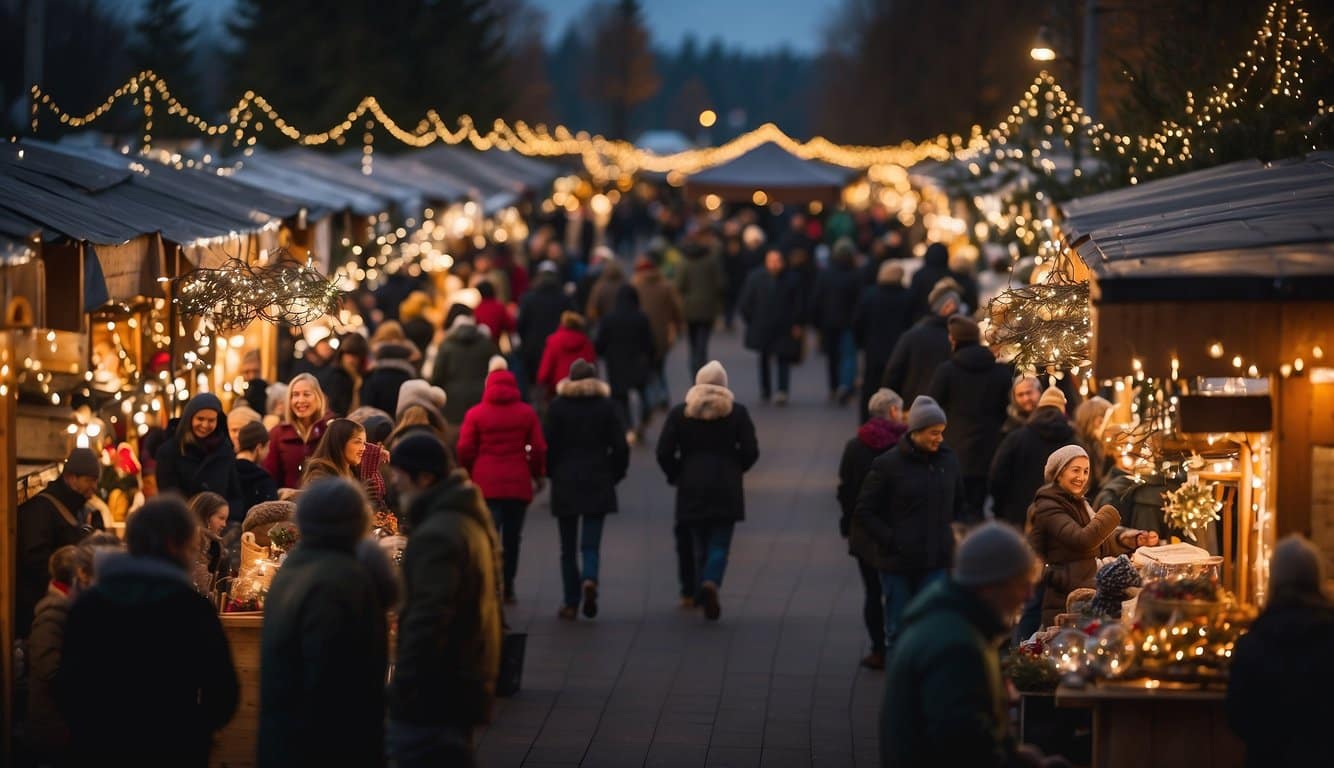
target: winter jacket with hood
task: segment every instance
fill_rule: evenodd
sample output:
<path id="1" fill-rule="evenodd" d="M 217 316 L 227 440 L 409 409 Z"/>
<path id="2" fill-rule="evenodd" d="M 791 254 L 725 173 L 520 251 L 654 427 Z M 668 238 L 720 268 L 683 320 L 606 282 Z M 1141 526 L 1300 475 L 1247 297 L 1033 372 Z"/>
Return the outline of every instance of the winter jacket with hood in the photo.
<path id="1" fill-rule="evenodd" d="M 295 425 L 289 422 L 279 424 L 270 431 L 269 451 L 263 462 L 263 467 L 275 480 L 280 488 L 300 488 L 305 461 L 313 454 L 329 423 L 335 417 L 331 414 L 326 414 L 314 423 L 303 440 Z"/>
<path id="2" fill-rule="evenodd" d="M 559 327 L 561 313 L 576 309 L 562 290 L 561 283 L 554 274 L 540 272 L 533 281 L 530 292 L 524 295 L 519 304 L 516 328 L 522 344 L 520 351 L 528 376 L 533 376 L 539 365 L 547 337 Z"/>
<path id="3" fill-rule="evenodd" d="M 517 384 L 511 371 L 497 370 L 488 375 L 482 402 L 467 412 L 462 423 L 457 449 L 458 460 L 470 473 L 473 481 L 481 490 L 486 499 L 505 499 L 531 502 L 533 494 L 532 479 L 544 476 L 547 447 L 536 413 L 531 406 L 521 401 Z"/>
<path id="4" fill-rule="evenodd" d="M 420 353 L 411 341 L 386 341 L 375 344 L 372 349 L 373 364 L 363 378 L 360 393 L 360 406 L 373 407 L 390 414 L 396 413 L 399 389 L 405 381 L 418 377 L 418 364 L 420 360 Z"/>
<path id="5" fill-rule="evenodd" d="M 991 350 L 976 343 L 967 342 L 958 346 L 952 357 L 937 368 L 929 388 L 929 394 L 945 411 L 948 422 L 946 437 L 959 458 L 962 472 L 965 478 L 986 478 L 1001 437 L 1000 430 L 1006 416 L 1012 380 L 1009 366 L 997 362 Z"/>
<path id="6" fill-rule="evenodd" d="M 718 256 L 709 248 L 702 246 L 688 247 L 676 280 L 676 287 L 681 298 L 684 318 L 687 322 L 712 323 L 722 313 L 727 287 L 727 277 Z"/>
<path id="7" fill-rule="evenodd" d="M 551 479 L 551 511 L 556 517 L 599 516 L 617 512 L 616 486 L 626 475 L 629 459 L 626 431 L 609 396 L 610 390 L 607 384 L 596 378 L 573 380 L 566 378 L 556 388 L 557 396 L 548 409 L 546 430 L 548 471 Z"/>
<path id="8" fill-rule="evenodd" d="M 873 416 L 858 429 L 857 435 L 846 444 L 839 466 L 839 481 L 837 496 L 841 511 L 839 529 L 842 536 L 848 539 L 850 553 L 869 563 L 875 563 L 875 547 L 860 526 L 856 523 L 853 513 L 863 482 L 875 459 L 896 445 L 907 432 L 907 424 Z"/>
<path id="9" fill-rule="evenodd" d="M 98 562 L 98 582 L 74 601 L 66 621 L 61 667 L 57 675 L 58 702 L 70 727 L 76 765 L 195 766 L 206 767 L 213 734 L 231 720 L 238 703 L 238 682 L 228 643 L 213 605 L 195 591 L 183 566 L 160 559 L 114 552 Z M 132 694 L 135 706 L 124 705 Z"/>
<path id="10" fill-rule="evenodd" d="M 412 532 L 401 563 L 406 598 L 399 612 L 394 678 L 387 692 L 389 717 L 393 721 L 425 726 L 448 725 L 468 727 L 491 722 L 502 637 L 502 614 L 499 595 L 499 547 L 491 518 L 478 490 L 468 479 L 466 473 L 458 469 L 414 500 L 406 513 Z"/>
<path id="11" fill-rule="evenodd" d="M 27 741 L 38 756 L 57 765 L 65 764 L 71 744 L 69 728 L 58 707 L 55 687 L 57 674 L 60 670 L 66 624 L 71 600 L 61 588 L 51 584 L 45 595 L 37 604 L 27 645 L 28 673 L 28 708 L 26 726 Z"/>
<path id="12" fill-rule="evenodd" d="M 640 264 L 631 282 L 638 293 L 642 310 L 649 319 L 655 340 L 656 359 L 663 359 L 684 327 L 684 317 L 681 298 L 673 284 L 667 280 L 656 266 Z"/>
<path id="13" fill-rule="evenodd" d="M 445 390 L 447 397 L 442 413 L 449 424 L 459 424 L 468 410 L 481 401 L 485 385 L 490 358 L 500 353 L 494 341 L 475 325 L 464 322 L 451 329 L 439 346 L 430 381 Z"/>
<path id="14" fill-rule="evenodd" d="M 508 307 L 496 298 L 482 298 L 474 310 L 474 315 L 479 326 L 487 329 L 492 339 L 498 343 L 507 334 L 515 331 L 515 320 Z"/>
<path id="15" fill-rule="evenodd" d="M 743 476 L 758 460 L 759 450 L 754 425 L 745 407 L 734 401 L 733 393 L 724 386 L 713 384 L 697 384 L 687 392 L 685 403 L 676 405 L 669 413 L 661 431 L 656 451 L 657 460 L 669 483 L 677 488 L 675 520 L 686 523 L 734 522 L 745 519 Z"/>
<path id="16" fill-rule="evenodd" d="M 554 393 L 559 382 L 568 377 L 570 368 L 576 360 L 582 359 L 590 363 L 596 363 L 596 351 L 591 340 L 583 330 L 569 327 L 561 327 L 548 337 L 538 371 L 536 382 L 545 388 L 547 392 Z"/>
<path id="17" fill-rule="evenodd" d="M 1025 526 L 1028 509 L 1037 491 L 1044 483 L 1044 472 L 1047 459 L 1058 448 L 1076 443 L 1074 431 L 1063 411 L 1057 407 L 1048 406 L 1036 409 L 1026 425 L 1005 436 L 996 450 L 989 474 L 988 488 L 994 502 L 994 516 L 1022 530 Z"/>
<path id="18" fill-rule="evenodd" d="M 1007 686 L 1000 667 L 998 645 L 1008 630 L 999 616 L 973 592 L 946 578 L 928 586 L 905 610 L 893 654 L 888 661 L 880 737 L 881 765 L 890 768 L 916 768 L 920 766 L 967 766 L 971 768 L 1001 768 L 1023 764 L 1016 759 L 1016 743 L 1009 728 Z"/>
<path id="19" fill-rule="evenodd" d="M 229 434 L 226 416 L 217 397 L 209 393 L 202 393 L 190 398 L 175 432 L 156 452 L 156 478 L 159 492 L 176 491 L 188 499 L 201 492 L 210 491 L 223 496 L 229 503 L 229 522 L 241 522 L 248 510 L 237 472 L 234 447 Z M 202 410 L 212 410 L 218 415 L 214 431 L 202 439 L 194 437 L 190 427 L 193 417 Z"/>
<path id="20" fill-rule="evenodd" d="M 1051 626 L 1057 614 L 1065 612 L 1067 594 L 1074 589 L 1083 587 L 1094 588 L 1098 558 L 1127 553 L 1134 550 L 1122 544 L 1121 537 L 1133 531 L 1120 526 L 1120 515 L 1110 504 L 1094 512 L 1083 497 L 1075 497 L 1054 484 L 1046 484 L 1038 490 L 1028 512 L 1026 531 L 1029 542 L 1044 564 L 1043 626 Z"/>
<path id="21" fill-rule="evenodd" d="M 932 379 L 938 367 L 950 359 L 952 352 L 947 326 L 948 318 L 935 314 L 929 314 L 921 319 L 899 338 L 882 374 L 881 386 L 891 388 L 900 395 L 905 403 L 912 403 L 918 396 L 928 394 Z"/>
<path id="22" fill-rule="evenodd" d="M 926 453 L 917 448 L 909 435 L 899 440 L 896 446 L 875 458 L 862 484 L 853 512 L 855 523 L 861 526 L 873 544 L 875 557 L 871 564 L 879 571 L 898 573 L 948 568 L 952 560 L 954 545 L 952 522 L 962 522 L 964 496 L 962 479 L 957 458 L 949 446 L 942 444 L 935 453 Z"/>
<path id="23" fill-rule="evenodd" d="M 648 318 L 639 308 L 638 294 L 631 285 L 623 285 L 619 291 L 614 309 L 599 323 L 595 340 L 595 350 L 604 362 L 612 393 L 621 397 L 630 390 L 643 390 L 653 368 L 656 342 Z"/>

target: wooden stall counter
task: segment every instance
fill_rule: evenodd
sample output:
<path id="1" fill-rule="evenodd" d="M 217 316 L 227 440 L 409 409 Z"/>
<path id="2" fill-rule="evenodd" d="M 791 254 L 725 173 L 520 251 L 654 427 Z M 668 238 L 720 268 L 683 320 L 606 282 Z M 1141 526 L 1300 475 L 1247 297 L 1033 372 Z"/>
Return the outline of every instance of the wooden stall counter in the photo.
<path id="1" fill-rule="evenodd" d="M 1202 689 L 1198 686 L 1175 686 L 1166 682 L 1137 681 L 1124 683 L 1101 683 L 1083 688 L 1059 687 L 1056 693 L 1056 706 L 1089 708 L 1093 713 L 1092 768 L 1176 768 L 1183 765 L 1201 768 L 1242 768 L 1245 762 L 1244 746 L 1228 727 L 1224 707 L 1225 692 L 1220 689 Z"/>
<path id="2" fill-rule="evenodd" d="M 239 701 L 236 714 L 228 725 L 217 734 L 210 761 L 211 768 L 248 768 L 256 764 L 256 755 L 260 701 L 260 658 L 263 613 L 224 613 L 219 616 L 230 647 L 239 682 Z"/>

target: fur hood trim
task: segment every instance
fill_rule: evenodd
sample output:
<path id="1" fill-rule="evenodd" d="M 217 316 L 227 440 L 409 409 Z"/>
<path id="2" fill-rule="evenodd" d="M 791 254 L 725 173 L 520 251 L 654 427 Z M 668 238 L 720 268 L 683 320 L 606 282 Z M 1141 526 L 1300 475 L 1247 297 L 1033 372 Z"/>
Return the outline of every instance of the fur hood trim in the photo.
<path id="1" fill-rule="evenodd" d="M 730 415 L 733 409 L 734 399 L 733 393 L 725 387 L 708 384 L 697 384 L 686 391 L 684 415 L 688 418 L 704 420 L 717 420 L 725 418 Z"/>
<path id="2" fill-rule="evenodd" d="M 575 398 L 610 397 L 610 389 L 608 383 L 596 378 L 573 380 L 567 378 L 562 380 L 557 384 L 556 391 L 557 396 Z"/>

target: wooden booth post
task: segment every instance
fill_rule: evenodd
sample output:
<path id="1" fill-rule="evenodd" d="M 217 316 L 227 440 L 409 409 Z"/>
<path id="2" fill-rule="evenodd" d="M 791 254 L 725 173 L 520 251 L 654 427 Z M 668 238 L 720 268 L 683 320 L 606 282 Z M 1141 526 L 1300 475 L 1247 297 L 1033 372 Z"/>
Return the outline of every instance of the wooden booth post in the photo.
<path id="1" fill-rule="evenodd" d="M 0 724 L 0 755 L 8 757 L 12 755 L 14 677 L 13 658 L 15 598 L 17 581 L 17 446 L 16 442 L 17 396 L 13 383 L 15 376 L 12 351 L 15 347 L 12 331 L 2 331 L 0 335 L 0 592 L 0 674 L 2 678 L 3 698 L 0 704 L 3 720 Z"/>

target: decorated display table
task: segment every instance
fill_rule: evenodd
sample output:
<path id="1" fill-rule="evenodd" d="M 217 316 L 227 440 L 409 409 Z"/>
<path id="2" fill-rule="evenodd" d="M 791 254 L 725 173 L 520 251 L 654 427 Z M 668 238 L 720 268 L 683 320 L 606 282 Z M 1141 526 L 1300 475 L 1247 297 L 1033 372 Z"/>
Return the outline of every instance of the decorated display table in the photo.
<path id="1" fill-rule="evenodd" d="M 1092 767 L 1099 768 L 1130 766 L 1137 768 L 1176 768 L 1183 765 L 1201 768 L 1241 768 L 1245 762 L 1244 746 L 1227 726 L 1224 708 L 1224 690 L 1193 685 L 1177 685 L 1152 679 L 1123 683 L 1104 682 L 1080 688 L 1061 686 L 1056 691 L 1056 706 L 1087 708 L 1093 712 Z"/>

